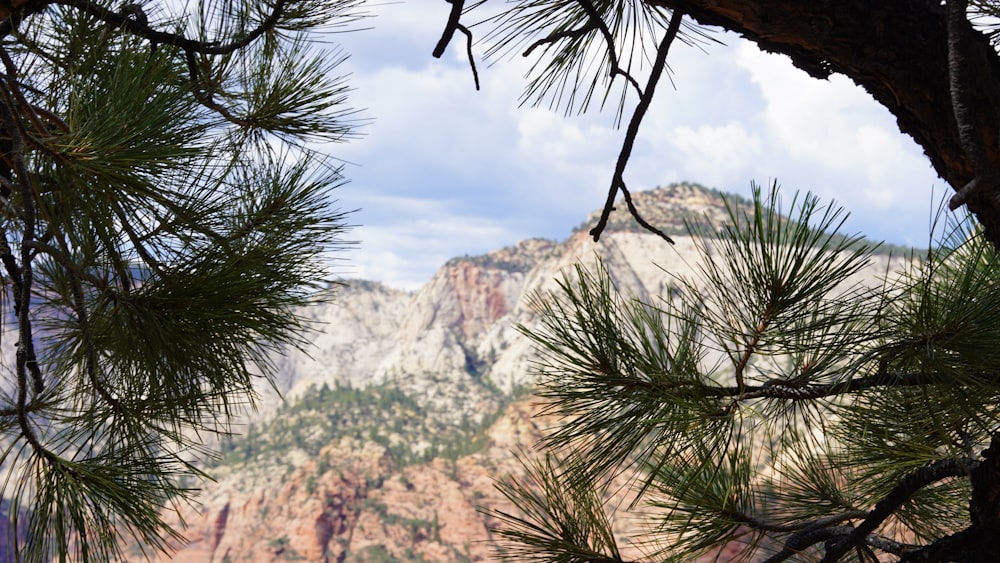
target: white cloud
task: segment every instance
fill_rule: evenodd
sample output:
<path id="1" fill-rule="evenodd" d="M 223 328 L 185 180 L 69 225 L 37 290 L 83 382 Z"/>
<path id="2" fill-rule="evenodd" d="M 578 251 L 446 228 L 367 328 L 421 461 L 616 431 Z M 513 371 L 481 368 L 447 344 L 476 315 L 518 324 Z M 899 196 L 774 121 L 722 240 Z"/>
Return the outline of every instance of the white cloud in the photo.
<path id="1" fill-rule="evenodd" d="M 450 258 L 464 253 L 479 254 L 502 247 L 517 236 L 499 222 L 486 220 L 481 217 L 463 217 L 444 203 L 412 198 L 379 198 L 379 203 L 394 220 L 360 226 L 351 233 L 363 242 L 361 252 L 349 252 L 350 267 L 339 269 L 344 277 L 381 280 L 395 287 L 413 290 L 428 282 L 432 273 Z M 465 252 L 455 252 L 457 246 Z"/>
<path id="2" fill-rule="evenodd" d="M 702 125 L 696 128 L 681 126 L 674 129 L 668 140 L 676 148 L 684 162 L 685 168 L 697 181 L 711 185 L 724 185 L 732 175 L 745 173 L 759 157 L 762 149 L 762 142 L 757 134 L 746 131 L 742 124 L 730 123 L 722 126 Z"/>
<path id="3" fill-rule="evenodd" d="M 891 115 L 866 93 L 843 76 L 834 75 L 827 81 L 813 79 L 791 65 L 786 58 L 762 53 L 750 44 L 744 44 L 737 50 L 736 58 L 751 74 L 765 101 L 761 112 L 765 130 L 762 134 L 768 145 L 780 151 L 780 162 L 798 176 L 806 176 L 796 171 L 807 171 L 817 192 L 828 196 L 833 195 L 853 208 L 898 209 L 912 221 L 916 190 L 928 190 L 917 200 L 922 211 L 929 208 L 930 186 L 936 179 L 920 150 L 911 139 L 900 134 Z"/>
<path id="4" fill-rule="evenodd" d="M 375 120 L 362 140 L 329 148 L 334 155 L 358 164 L 345 170 L 353 182 L 338 192 L 343 208 L 364 208 L 354 220 L 364 226 L 355 231 L 361 249 L 349 253 L 358 275 L 413 289 L 430 279 L 435 269 L 452 256 L 485 252 L 535 235 L 561 239 L 604 199 L 625 131 L 614 128 L 610 113 L 568 117 L 544 109 L 518 108 L 527 60 L 515 59 L 488 66 L 478 59 L 483 91 L 475 92 L 461 37 L 441 61 L 430 56 L 447 16 L 448 4 L 420 0 L 376 7 L 380 16 L 367 22 L 373 30 L 337 36 L 353 55 L 344 68 L 352 73 L 356 104 Z M 662 83 L 635 146 L 625 180 L 634 191 L 685 179 L 746 195 L 752 180 L 767 184 L 774 177 L 789 189 L 812 190 L 825 199 L 837 198 L 855 215 L 851 228 L 898 241 L 924 242 L 932 185 L 940 186 L 915 143 L 899 134 L 890 115 L 845 79 L 818 81 L 795 69 L 786 58 L 761 54 L 754 46 L 726 35 L 732 47 L 707 46 L 708 53 L 678 45 L 669 58 L 675 86 Z"/>

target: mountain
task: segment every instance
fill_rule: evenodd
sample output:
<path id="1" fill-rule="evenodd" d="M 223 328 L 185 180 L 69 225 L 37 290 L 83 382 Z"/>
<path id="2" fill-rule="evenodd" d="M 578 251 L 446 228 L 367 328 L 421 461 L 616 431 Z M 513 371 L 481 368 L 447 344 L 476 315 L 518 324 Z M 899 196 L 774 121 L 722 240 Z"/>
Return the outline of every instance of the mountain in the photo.
<path id="1" fill-rule="evenodd" d="M 302 560 L 331 562 L 390 561 L 489 561 L 492 519 L 477 510 L 482 507 L 511 509 L 493 487 L 494 478 L 521 470 L 510 452 L 531 447 L 556 420 L 536 417 L 540 407 L 531 395 L 533 350 L 516 326 L 533 326 L 537 320 L 528 303 L 530 296 L 554 289 L 556 276 L 580 262 L 593 264 L 599 255 L 622 292 L 651 301 L 670 290 L 672 275 L 690 276 L 697 265 L 693 241 L 684 234 L 684 219 L 703 225 L 706 216 L 717 224 L 727 217 L 721 193 L 692 184 L 676 184 L 634 195 L 635 204 L 646 219 L 675 238 L 675 246 L 634 227 L 621 205 L 598 244 L 586 232 L 596 221 L 596 213 L 564 242 L 533 239 L 483 255 L 450 259 L 420 291 L 404 292 L 370 281 L 355 281 L 338 290 L 329 303 L 306 310 L 318 329 L 308 351 L 290 350 L 274 359 L 281 370 L 276 386 L 285 399 L 265 392 L 260 412 L 244 421 L 243 436 L 222 440 L 222 456 L 205 467 L 219 481 L 205 486 L 199 505 L 182 511 L 189 543 L 176 546 L 174 560 L 215 562 Z M 884 253 L 859 275 L 874 280 L 895 260 Z M 734 197 L 731 201 L 744 210 L 749 203 Z"/>

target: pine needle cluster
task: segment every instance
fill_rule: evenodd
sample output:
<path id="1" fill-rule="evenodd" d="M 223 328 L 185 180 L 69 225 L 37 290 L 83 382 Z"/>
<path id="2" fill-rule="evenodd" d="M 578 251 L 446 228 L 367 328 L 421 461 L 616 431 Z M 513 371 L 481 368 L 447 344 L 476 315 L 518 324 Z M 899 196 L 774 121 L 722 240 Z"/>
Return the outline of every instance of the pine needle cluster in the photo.
<path id="1" fill-rule="evenodd" d="M 876 286 L 859 282 L 876 249 L 856 236 L 840 235 L 845 213 L 810 196 L 793 199 L 786 217 L 775 187 L 767 194 L 755 188 L 752 210 L 730 206 L 730 222 L 719 226 L 691 225 L 700 260 L 692 279 L 673 277 L 674 292 L 651 304 L 621 294 L 603 265 L 566 272 L 554 294 L 536 295 L 533 305 L 541 320 L 536 327 L 521 327 L 540 352 L 537 367 L 546 412 L 562 421 L 543 439 L 544 462 L 526 462 L 527 476 L 503 481 L 499 488 L 522 512 L 498 514 L 501 552 L 517 554 L 516 560 L 561 562 L 622 561 L 620 538 L 608 531 L 614 514 L 605 491 L 617 479 L 631 475 L 629 510 L 648 521 L 635 539 L 649 561 L 686 561 L 736 548 L 738 561 L 802 561 L 949 560 L 965 550 L 996 554 L 996 460 L 1000 427 L 1000 315 L 1000 256 L 966 221 L 951 225 L 927 257 L 899 259 Z"/>

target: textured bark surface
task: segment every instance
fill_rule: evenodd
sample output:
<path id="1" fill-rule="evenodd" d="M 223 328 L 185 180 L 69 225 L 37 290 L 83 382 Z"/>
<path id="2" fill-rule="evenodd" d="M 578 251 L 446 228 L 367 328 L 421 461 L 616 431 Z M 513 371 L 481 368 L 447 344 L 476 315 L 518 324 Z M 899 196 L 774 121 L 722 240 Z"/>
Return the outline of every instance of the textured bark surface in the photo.
<path id="1" fill-rule="evenodd" d="M 843 0 L 835 2 L 828 0 L 647 0 L 652 4 L 682 11 L 700 23 L 733 31 L 752 41 L 765 51 L 786 54 L 797 67 L 820 79 L 835 73 L 843 74 L 862 87 L 895 116 L 900 130 L 916 139 L 939 175 L 958 191 L 974 177 L 972 166 L 961 145 L 951 102 L 945 5 L 933 0 Z M 990 160 L 1000 164 L 1000 59 L 986 37 L 968 25 L 964 31 L 972 51 L 964 56 L 976 83 L 967 85 L 973 103 L 971 109 Z M 969 206 L 986 229 L 989 239 L 1000 246 L 1000 201 L 985 192 L 970 200 Z M 911 186 L 912 190 L 924 190 L 925 186 Z"/>
<path id="2" fill-rule="evenodd" d="M 57 2 L 53 0 L 0 0 L 0 22 L 10 25 L 5 20 L 12 15 L 23 17 L 24 16 L 41 10 L 51 3 L 70 3 L 70 0 L 62 0 Z"/>

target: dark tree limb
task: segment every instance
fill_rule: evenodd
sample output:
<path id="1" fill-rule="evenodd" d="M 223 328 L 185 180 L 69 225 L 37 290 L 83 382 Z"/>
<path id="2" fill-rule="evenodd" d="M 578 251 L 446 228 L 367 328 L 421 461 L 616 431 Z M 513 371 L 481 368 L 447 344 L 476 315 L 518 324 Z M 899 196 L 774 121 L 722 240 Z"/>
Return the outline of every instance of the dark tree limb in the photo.
<path id="1" fill-rule="evenodd" d="M 1000 538 L 993 534 L 986 533 L 981 529 L 972 527 L 944 537 L 921 549 L 907 553 L 899 559 L 899 563 L 949 563 L 955 561 L 960 561 L 964 563 L 997 563 L 1000 559 Z"/>
<path id="2" fill-rule="evenodd" d="M 226 120 L 240 127 L 250 127 L 251 123 L 232 114 L 228 108 L 214 100 L 212 91 L 201 82 L 201 71 L 197 63 L 198 56 L 213 56 L 230 54 L 246 47 L 278 26 L 285 12 L 286 0 L 276 0 L 270 13 L 254 27 L 230 41 L 201 41 L 189 38 L 181 34 L 161 31 L 151 27 L 145 13 L 138 4 L 126 4 L 119 13 L 104 7 L 90 0 L 0 0 L 0 38 L 10 34 L 22 20 L 34 14 L 41 12 L 51 5 L 65 5 L 84 13 L 114 28 L 120 28 L 149 42 L 153 51 L 160 45 L 168 45 L 176 47 L 183 51 L 188 68 L 194 96 L 201 104 L 217 113 Z M 62 122 L 57 117 L 56 126 Z"/>
<path id="3" fill-rule="evenodd" d="M 432 53 L 433 58 L 441 58 L 452 39 L 455 32 L 461 24 L 460 20 L 464 7 L 464 0 L 446 0 L 451 6 L 449 16 L 444 29 Z"/>
<path id="4" fill-rule="evenodd" d="M 895 116 L 901 131 L 911 136 L 923 149 L 937 173 L 956 190 L 962 189 L 978 175 L 964 147 L 952 105 L 947 7 L 934 0 L 895 0 L 877 3 L 870 0 L 845 0 L 835 3 L 813 0 L 648 0 L 650 4 L 681 10 L 703 25 L 718 26 L 742 35 L 766 51 L 788 55 L 796 66 L 821 79 L 838 72 L 852 79 Z M 973 117 L 989 161 L 1000 162 L 1000 110 L 995 104 L 1000 98 L 1000 59 L 987 37 L 965 24 L 952 39 L 963 45 L 964 72 L 974 80 L 966 90 L 965 109 Z M 983 226 L 987 238 L 995 245 L 1000 244 L 1000 203 L 986 197 L 972 197 L 965 203 Z M 912 186 L 910 190 L 924 190 L 925 186 Z"/>
<path id="5" fill-rule="evenodd" d="M 952 197 L 948 206 L 953 210 L 975 199 L 987 199 L 1000 206 L 1000 200 L 997 188 L 1000 177 L 1000 168 L 990 159 L 978 126 L 977 116 L 972 111 L 974 103 L 971 98 L 971 89 L 976 88 L 978 79 L 974 74 L 976 66 L 983 65 L 974 65 L 975 51 L 969 47 L 967 36 L 970 26 L 967 16 L 968 0 L 948 0 L 947 9 L 949 78 L 952 105 L 959 133 L 959 139 L 976 176 Z M 997 105 L 995 99 L 993 105 Z"/>
<path id="6" fill-rule="evenodd" d="M 1000 548 L 1000 433 L 992 435 L 990 447 L 982 452 L 983 459 L 970 478 L 973 491 L 969 507 L 971 523 L 975 526 L 990 530 L 997 542 L 996 546 Z M 1000 556 L 1000 549 L 996 553 Z"/>

